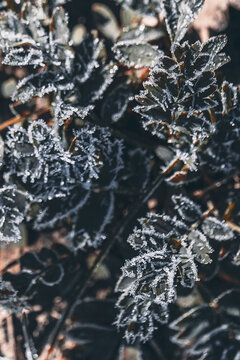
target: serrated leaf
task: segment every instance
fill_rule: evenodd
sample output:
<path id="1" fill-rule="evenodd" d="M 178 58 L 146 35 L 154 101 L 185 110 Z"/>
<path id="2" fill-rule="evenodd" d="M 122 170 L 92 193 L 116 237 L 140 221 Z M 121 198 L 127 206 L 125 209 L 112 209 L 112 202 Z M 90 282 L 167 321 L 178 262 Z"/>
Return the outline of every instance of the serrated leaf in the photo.
<path id="1" fill-rule="evenodd" d="M 239 290 L 229 290 L 213 300 L 210 304 L 206 304 L 192 309 L 170 324 L 170 327 L 179 333 L 171 339 L 182 347 L 188 346 L 186 353 L 187 357 L 199 359 L 216 360 L 224 354 L 227 360 L 229 358 L 237 359 L 239 355 L 240 344 L 239 343 L 239 333 L 240 333 L 238 317 L 239 317 Z M 233 315 L 231 318 L 226 318 L 228 312 Z"/>
<path id="2" fill-rule="evenodd" d="M 135 98 L 139 104 L 134 110 L 141 115 L 143 122 L 143 127 L 154 135 L 162 139 L 168 140 L 172 145 L 171 149 L 175 152 L 175 158 L 183 162 L 187 169 L 193 171 L 197 171 L 198 157 L 198 152 L 202 150 L 201 145 L 206 143 L 210 136 L 214 131 L 210 118 L 206 112 L 218 106 L 217 93 L 217 83 L 214 71 L 217 65 L 213 59 L 218 58 L 218 53 L 225 44 L 225 37 L 216 38 L 218 44 L 211 53 L 207 53 L 206 49 L 209 45 L 198 42 L 191 45 L 187 42 L 181 45 L 177 43 L 172 44 L 172 58 L 165 56 L 159 59 L 157 65 L 151 70 L 149 79 L 143 83 L 144 90 L 139 93 Z"/>
<path id="3" fill-rule="evenodd" d="M 155 322 L 165 323 L 168 319 L 168 304 L 175 302 L 177 291 L 177 286 L 179 283 L 184 287 L 193 287 L 196 280 L 198 280 L 198 269 L 196 263 L 208 264 L 211 262 L 210 255 L 213 251 L 208 242 L 207 238 L 197 229 L 193 230 L 189 229 L 183 221 L 177 218 L 151 213 L 145 218 L 139 220 L 141 228 L 135 228 L 133 233 L 128 240 L 132 247 L 138 251 L 138 255 L 130 260 L 126 261 L 122 269 L 122 274 L 117 284 L 116 290 L 122 293 L 117 304 L 120 310 L 116 323 L 118 327 L 125 329 L 125 337 L 128 342 L 134 342 L 137 338 L 144 342 L 151 338 L 155 328 Z M 199 214 L 199 209 L 195 206 L 195 211 Z M 194 207 L 189 200 L 186 202 Z"/>
<path id="4" fill-rule="evenodd" d="M 191 22 L 195 19 L 202 8 L 205 0 L 162 0 L 162 7 L 167 29 L 172 42 L 178 42 L 182 40 L 187 31 L 187 29 Z"/>

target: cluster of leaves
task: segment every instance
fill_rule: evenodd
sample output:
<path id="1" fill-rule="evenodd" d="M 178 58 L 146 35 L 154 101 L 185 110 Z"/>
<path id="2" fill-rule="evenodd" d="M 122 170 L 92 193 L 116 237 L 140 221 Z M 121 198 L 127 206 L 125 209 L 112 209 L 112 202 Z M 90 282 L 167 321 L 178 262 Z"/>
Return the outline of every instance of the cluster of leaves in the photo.
<path id="1" fill-rule="evenodd" d="M 196 18 L 202 7 L 204 2 L 203 0 L 162 0 L 143 0 L 139 1 L 133 0 L 117 0 L 119 3 L 128 8 L 128 7 L 140 13 L 141 14 L 158 16 L 161 11 L 165 19 L 166 27 L 170 37 L 171 41 L 176 42 L 181 41 L 185 34 L 190 23 Z"/>
<path id="2" fill-rule="evenodd" d="M 211 303 L 202 305 L 194 308 L 189 311 L 173 322 L 170 325 L 175 332 L 178 331 L 178 334 L 173 337 L 173 341 L 184 347 L 188 356 L 192 358 L 200 358 L 204 353 L 204 359 L 211 359 L 215 358 L 226 359 L 237 359 L 240 353 L 239 334 L 239 290 L 230 290 L 225 292 L 218 297 L 213 299 Z"/>
<path id="3" fill-rule="evenodd" d="M 163 323 L 168 322 L 168 305 L 176 300 L 178 282 L 183 287 L 193 287 L 195 282 L 199 280 L 197 263 L 205 265 L 211 263 L 211 254 L 213 250 L 210 244 L 212 242 L 233 241 L 235 236 L 233 232 L 224 222 L 212 216 L 204 217 L 199 206 L 186 197 L 174 196 L 173 200 L 179 216 L 173 217 L 149 213 L 147 217 L 140 220 L 141 229 L 136 228 L 128 240 L 131 245 L 139 255 L 127 261 L 122 269 L 123 273 L 117 284 L 117 290 L 123 292 L 117 303 L 121 310 L 117 322 L 117 326 L 126 328 L 126 340 L 134 341 L 138 337 L 141 341 L 145 341 L 152 337 L 156 321 Z"/>
<path id="4" fill-rule="evenodd" d="M 237 278 L 240 260 L 239 228 L 236 222 L 240 217 L 240 196 L 235 194 L 240 187 L 238 169 L 240 157 L 239 136 L 240 120 L 239 89 L 223 79 L 220 68 L 231 60 L 223 51 L 228 39 L 223 35 L 215 36 L 203 43 L 189 40 L 188 28 L 203 7 L 203 0 L 109 0 L 116 11 L 122 9 L 118 21 L 110 9 L 102 4 L 94 4 L 93 11 L 97 30 L 87 31 L 83 24 L 72 24 L 71 11 L 69 20 L 66 10 L 75 4 L 61 0 L 8 0 L 1 5 L 0 24 L 0 42 L 3 71 L 10 68 L 20 69 L 20 79 L 12 95 L 11 111 L 15 117 L 0 124 L 1 205 L 0 242 L 22 244 L 26 247 L 21 255 L 1 269 L 0 305 L 11 313 L 19 357 L 33 360 L 47 351 L 47 360 L 56 349 L 55 358 L 78 359 L 154 359 L 162 358 L 217 359 L 238 359 L 240 351 L 239 338 L 239 282 Z M 54 241 L 49 231 L 64 232 L 64 239 Z M 155 26 L 146 26 L 149 15 L 155 16 Z M 219 197 L 217 191 L 224 188 L 224 196 Z M 79 14 L 79 19 L 88 21 L 84 14 Z M 170 336 L 170 331 L 178 331 L 177 335 Z M 0 357 L 4 354 L 0 342 Z M 8 332 L 5 318 L 4 333 Z"/>

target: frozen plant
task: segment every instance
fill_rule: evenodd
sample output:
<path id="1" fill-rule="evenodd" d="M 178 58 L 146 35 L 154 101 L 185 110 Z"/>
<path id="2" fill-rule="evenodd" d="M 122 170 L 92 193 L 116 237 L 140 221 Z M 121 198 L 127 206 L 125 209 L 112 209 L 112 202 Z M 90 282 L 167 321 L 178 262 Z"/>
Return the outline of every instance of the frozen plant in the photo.
<path id="1" fill-rule="evenodd" d="M 0 45 L 1 53 L 0 80 L 0 99 L 2 107 L 0 123 L 0 231 L 1 253 L 0 306 L 9 311 L 1 313 L 0 332 L 0 357 L 19 359 L 114 360 L 157 360 L 161 359 L 208 360 L 239 360 L 239 350 L 240 206 L 239 85 L 228 82 L 230 56 L 235 37 L 227 45 L 227 36 L 218 34 L 200 42 L 192 24 L 203 7 L 204 0 L 102 0 L 96 1 L 58 0 L 7 0 L 0 3 Z M 233 61 L 233 78 L 238 79 Z"/>

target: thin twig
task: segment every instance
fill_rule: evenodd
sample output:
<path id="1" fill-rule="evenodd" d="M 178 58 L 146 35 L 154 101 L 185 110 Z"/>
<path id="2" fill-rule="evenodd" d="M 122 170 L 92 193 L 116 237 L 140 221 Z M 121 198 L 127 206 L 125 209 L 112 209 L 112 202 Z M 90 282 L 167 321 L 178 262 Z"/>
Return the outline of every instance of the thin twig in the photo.
<path id="1" fill-rule="evenodd" d="M 8 127 L 18 123 L 25 120 L 27 116 L 28 117 L 29 117 L 34 114 L 29 111 L 25 111 L 23 115 L 18 115 L 12 118 L 1 124 L 0 125 L 0 132 L 8 128 Z M 34 113 L 35 115 L 40 116 L 44 114 L 48 111 L 50 110 L 50 106 L 47 106 L 47 107 L 40 109 Z"/>
<path id="2" fill-rule="evenodd" d="M 23 313 L 22 326 L 23 333 L 25 342 L 25 352 L 26 360 L 32 360 L 36 359 L 36 351 L 34 347 L 33 342 L 29 335 L 28 330 L 28 323 L 26 315 L 26 313 Z"/>
<path id="3" fill-rule="evenodd" d="M 10 126 L 18 123 L 24 120 L 24 119 L 25 118 L 20 115 L 17 116 L 13 118 L 8 120 L 0 125 L 0 132 L 4 130 Z"/>
<path id="4" fill-rule="evenodd" d="M 225 178 L 220 181 L 218 181 L 212 184 L 206 188 L 204 189 L 194 191 L 193 195 L 197 197 L 203 197 L 204 194 L 212 190 L 213 190 L 217 189 L 226 184 L 227 184 L 227 182 L 233 178 L 233 175 L 232 175 Z"/>
<path id="5" fill-rule="evenodd" d="M 227 225 L 232 229 L 237 232 L 240 233 L 240 227 L 237 225 L 229 221 L 227 221 Z"/>
<path id="6" fill-rule="evenodd" d="M 153 340 L 151 340 L 150 343 L 150 345 L 155 352 L 159 359 L 162 360 L 167 360 L 163 353 L 162 352 L 162 351 L 155 341 Z"/>

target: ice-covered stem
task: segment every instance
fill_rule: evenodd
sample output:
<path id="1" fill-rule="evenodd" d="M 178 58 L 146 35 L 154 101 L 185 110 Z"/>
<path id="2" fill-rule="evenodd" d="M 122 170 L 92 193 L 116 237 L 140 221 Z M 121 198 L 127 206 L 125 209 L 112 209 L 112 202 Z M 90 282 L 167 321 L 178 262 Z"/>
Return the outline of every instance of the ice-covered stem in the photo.
<path id="1" fill-rule="evenodd" d="M 78 286 L 76 285 L 80 283 L 81 274 L 77 273 L 71 284 L 69 285 L 68 292 L 73 294 L 71 299 L 61 317 L 58 321 L 49 338 L 49 346 L 47 354 L 44 360 L 48 360 L 53 350 L 59 335 L 64 324 L 76 302 L 83 297 L 88 287 L 90 281 L 93 275 L 104 260 L 108 254 L 115 243 L 120 239 L 122 239 L 129 227 L 134 223 L 137 218 L 140 211 L 145 206 L 147 202 L 157 190 L 161 184 L 167 172 L 166 171 L 160 174 L 145 191 L 139 200 L 137 204 L 133 204 L 129 210 L 128 215 L 124 218 L 122 222 L 116 226 L 113 232 L 113 236 L 108 236 L 92 267 L 86 272 L 85 278 L 81 281 L 84 285 L 80 288 L 77 288 L 76 292 L 72 291 Z"/>

